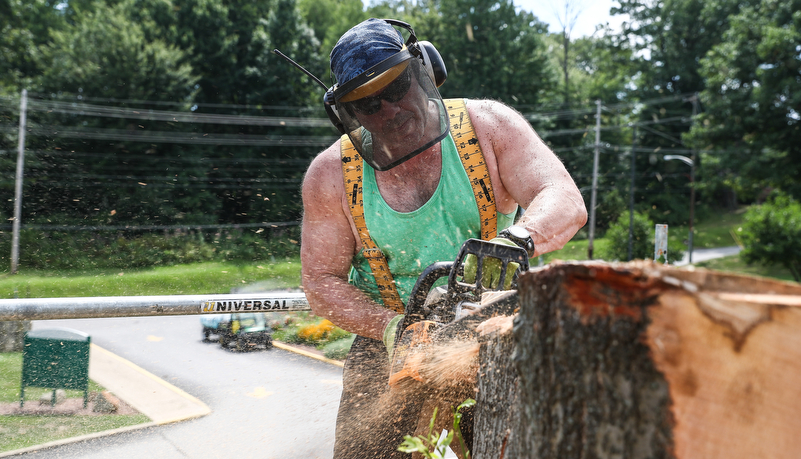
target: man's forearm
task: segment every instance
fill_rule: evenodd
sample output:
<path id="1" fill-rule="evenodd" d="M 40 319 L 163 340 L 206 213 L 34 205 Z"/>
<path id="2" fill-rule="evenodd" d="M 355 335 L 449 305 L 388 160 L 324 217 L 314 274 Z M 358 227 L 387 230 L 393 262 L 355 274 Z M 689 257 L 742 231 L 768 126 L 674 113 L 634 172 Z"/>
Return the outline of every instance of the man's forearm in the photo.
<path id="1" fill-rule="evenodd" d="M 586 222 L 587 216 L 586 209 L 580 195 L 574 196 L 554 193 L 553 195 L 542 194 L 536 198 L 526 210 L 518 223 L 529 231 L 535 244 L 535 256 L 561 249 L 576 233 Z"/>
<path id="2" fill-rule="evenodd" d="M 310 304 L 315 315 L 326 318 L 339 327 L 347 331 L 382 341 L 384 328 L 396 313 L 380 306 L 360 290 L 342 279 L 335 276 L 324 276 L 312 281 L 304 281 L 304 289 Z"/>

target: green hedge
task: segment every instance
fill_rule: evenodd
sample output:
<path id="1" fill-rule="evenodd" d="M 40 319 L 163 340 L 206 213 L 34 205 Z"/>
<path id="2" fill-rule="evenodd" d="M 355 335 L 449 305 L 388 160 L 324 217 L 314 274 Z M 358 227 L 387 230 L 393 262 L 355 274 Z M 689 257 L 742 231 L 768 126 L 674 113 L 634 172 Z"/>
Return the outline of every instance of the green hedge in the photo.
<path id="1" fill-rule="evenodd" d="M 128 269 L 214 261 L 254 261 L 296 257 L 299 253 L 299 227 L 281 229 L 281 232 L 257 232 L 253 230 L 231 230 L 223 232 L 206 232 L 202 231 L 134 234 L 128 233 L 104 233 L 25 230 L 20 231 L 19 265 L 28 269 L 63 270 Z M 0 232 L 0 262 L 7 261 L 11 251 L 11 232 Z"/>

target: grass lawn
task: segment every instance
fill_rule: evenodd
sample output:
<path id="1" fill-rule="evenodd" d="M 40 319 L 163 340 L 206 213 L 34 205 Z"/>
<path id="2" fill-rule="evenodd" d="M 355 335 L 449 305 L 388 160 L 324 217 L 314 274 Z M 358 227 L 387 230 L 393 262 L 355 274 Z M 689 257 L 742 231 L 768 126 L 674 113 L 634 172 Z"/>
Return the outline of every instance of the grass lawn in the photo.
<path id="1" fill-rule="evenodd" d="M 19 274 L 0 276 L 0 298 L 39 298 L 62 297 L 116 296 L 229 293 L 233 287 L 261 282 L 265 288 L 297 287 L 300 283 L 300 263 L 298 258 L 275 263 L 266 262 L 252 263 L 203 263 L 118 272 L 87 272 L 69 273 L 20 270 Z"/>
<path id="2" fill-rule="evenodd" d="M 147 416 L 139 415 L 77 416 L 0 416 L 0 453 L 38 445 L 54 441 L 149 422 Z"/>
<path id="3" fill-rule="evenodd" d="M 77 415 L 67 416 L 63 415 L 43 416 L 21 415 L 0 415 L 0 452 L 4 452 L 41 444 L 53 441 L 117 428 L 150 422 L 148 417 L 141 414 L 133 415 L 99 415 L 93 416 Z M 19 403 L 22 363 L 22 353 L 0 353 L 0 403 Z M 40 396 L 51 391 L 46 389 L 26 387 L 26 404 L 37 403 Z M 66 390 L 68 398 L 83 398 L 83 391 Z M 89 392 L 99 392 L 106 389 L 90 380 Z"/>
<path id="4" fill-rule="evenodd" d="M 787 281 L 794 281 L 791 272 L 785 268 L 776 266 L 770 267 L 766 267 L 758 265 L 747 265 L 738 254 L 733 256 L 725 257 L 706 261 L 695 264 L 695 266 L 718 271 L 725 271 L 748 275 L 772 278 Z"/>

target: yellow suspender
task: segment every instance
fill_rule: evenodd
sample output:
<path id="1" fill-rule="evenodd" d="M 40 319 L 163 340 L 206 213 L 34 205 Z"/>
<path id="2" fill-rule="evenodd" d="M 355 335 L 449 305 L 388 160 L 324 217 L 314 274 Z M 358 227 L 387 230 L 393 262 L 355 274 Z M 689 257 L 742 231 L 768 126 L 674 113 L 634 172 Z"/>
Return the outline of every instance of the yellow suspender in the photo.
<path id="1" fill-rule="evenodd" d="M 497 233 L 497 217 L 495 201 L 488 169 L 463 99 L 446 99 L 445 103 L 450 120 L 450 130 L 458 151 L 462 164 L 468 175 L 477 203 L 480 217 L 481 239 L 489 240 L 495 237 Z"/>
<path id="2" fill-rule="evenodd" d="M 385 257 L 370 236 L 365 221 L 363 202 L 363 162 L 347 136 L 343 134 L 341 141 L 342 167 L 346 192 L 352 217 L 362 242 L 363 254 L 370 266 L 385 307 L 400 313 L 404 313 L 404 306 L 399 295 Z M 472 125 L 463 99 L 446 99 L 445 103 L 450 120 L 450 130 L 458 151 L 460 159 L 468 175 L 477 203 L 480 217 L 481 239 L 488 240 L 496 236 L 497 230 L 497 214 L 488 169 Z"/>
<path id="3" fill-rule="evenodd" d="M 399 295 L 385 257 L 370 236 L 367 228 L 364 214 L 363 199 L 362 160 L 346 135 L 342 135 L 341 143 L 342 165 L 346 192 L 352 217 L 361 240 L 363 248 L 363 254 L 370 266 L 374 276 L 385 307 L 402 314 L 405 308 Z"/>

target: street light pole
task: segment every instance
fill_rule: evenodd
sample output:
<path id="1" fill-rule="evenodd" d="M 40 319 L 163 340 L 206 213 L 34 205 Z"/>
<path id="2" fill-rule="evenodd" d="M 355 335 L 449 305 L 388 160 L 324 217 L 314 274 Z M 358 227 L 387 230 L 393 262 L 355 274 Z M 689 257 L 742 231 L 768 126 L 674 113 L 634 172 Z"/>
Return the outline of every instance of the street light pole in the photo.
<path id="1" fill-rule="evenodd" d="M 593 260 L 596 207 L 596 202 L 598 175 L 599 152 L 600 146 L 600 133 L 601 111 L 601 103 L 600 99 L 595 101 L 597 106 L 596 121 L 595 144 L 593 163 L 592 185 L 590 211 L 590 219 L 588 245 L 588 259 Z"/>
<path id="2" fill-rule="evenodd" d="M 666 161 L 671 160 L 678 160 L 690 166 L 690 203 L 689 226 L 688 248 L 689 252 L 688 261 L 692 265 L 693 245 L 693 235 L 694 211 L 695 191 L 694 187 L 695 175 L 694 158 L 690 158 L 682 155 L 666 155 L 662 158 Z"/>

